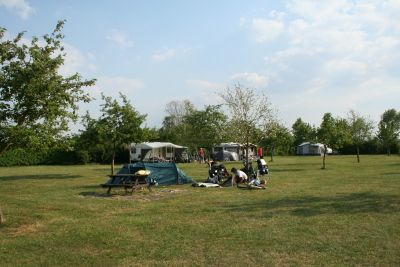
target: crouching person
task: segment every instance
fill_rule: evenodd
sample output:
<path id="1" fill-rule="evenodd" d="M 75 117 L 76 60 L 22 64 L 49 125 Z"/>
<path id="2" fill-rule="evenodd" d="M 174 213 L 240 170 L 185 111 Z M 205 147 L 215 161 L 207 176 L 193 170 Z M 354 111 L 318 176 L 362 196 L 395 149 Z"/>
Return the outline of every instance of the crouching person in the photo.
<path id="1" fill-rule="evenodd" d="M 231 169 L 232 175 L 232 186 L 234 186 L 236 184 L 237 187 L 240 183 L 244 183 L 248 182 L 248 177 L 246 173 L 242 171 L 235 168 L 233 168 Z"/>

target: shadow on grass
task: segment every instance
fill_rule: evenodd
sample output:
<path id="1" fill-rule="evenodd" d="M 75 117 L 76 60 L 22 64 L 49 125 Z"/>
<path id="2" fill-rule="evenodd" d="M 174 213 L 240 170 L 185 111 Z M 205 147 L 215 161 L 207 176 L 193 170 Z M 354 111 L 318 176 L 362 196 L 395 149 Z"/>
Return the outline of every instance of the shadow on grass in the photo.
<path id="1" fill-rule="evenodd" d="M 386 195 L 367 192 L 359 193 L 346 194 L 329 197 L 318 197 L 310 196 L 287 198 L 277 200 L 248 203 L 228 206 L 226 207 L 228 211 L 239 212 L 262 212 L 267 217 L 272 217 L 275 215 L 285 214 L 304 217 L 325 214 L 345 214 L 368 213 L 380 213 L 387 214 L 400 212 L 400 197 L 396 195 Z"/>
<path id="2" fill-rule="evenodd" d="M 400 171 L 399 173 L 393 172 L 386 172 L 388 173 L 384 173 L 381 175 L 390 176 L 395 176 L 399 175 L 400 178 Z"/>
<path id="3" fill-rule="evenodd" d="M 78 186 L 75 188 L 84 189 L 92 189 L 101 188 L 101 185 L 99 184 L 92 184 L 88 185 Z"/>
<path id="4" fill-rule="evenodd" d="M 27 179 L 38 180 L 57 179 L 67 179 L 76 178 L 80 178 L 83 176 L 77 175 L 57 174 L 39 174 L 35 175 L 16 175 L 4 176 L 0 176 L 0 182 L 5 181 L 22 180 Z"/>
<path id="5" fill-rule="evenodd" d="M 90 191 L 86 191 L 88 192 L 82 192 L 78 194 L 85 197 L 94 197 L 111 198 L 113 195 L 112 194 L 102 193 Z"/>
<path id="6" fill-rule="evenodd" d="M 281 172 L 299 172 L 307 170 L 308 169 L 297 168 L 293 168 L 295 169 L 271 169 L 271 172 L 276 172 L 274 173 Z"/>

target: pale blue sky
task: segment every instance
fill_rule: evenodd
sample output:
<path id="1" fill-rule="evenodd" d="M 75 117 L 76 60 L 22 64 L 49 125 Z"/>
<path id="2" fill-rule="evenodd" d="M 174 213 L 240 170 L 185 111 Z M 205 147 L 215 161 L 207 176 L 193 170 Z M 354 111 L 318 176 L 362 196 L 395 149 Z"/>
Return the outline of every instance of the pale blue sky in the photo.
<path id="1" fill-rule="evenodd" d="M 52 31 L 58 20 L 67 19 L 64 29 L 67 58 L 62 71 L 66 75 L 77 71 L 87 78 L 97 78 L 97 85 L 87 90 L 98 100 L 81 107 L 82 114 L 88 109 L 94 117 L 99 114 L 100 92 L 117 98 L 119 92 L 126 94 L 139 113 L 148 114 L 146 125 L 160 127 L 165 114 L 165 106 L 169 101 L 188 99 L 200 110 L 206 105 L 221 103 L 217 93 L 237 82 L 265 93 L 278 112 L 278 117 L 289 128 L 298 117 L 312 124 L 319 125 L 324 112 L 330 112 L 335 116 L 346 117 L 350 108 L 377 121 L 385 110 L 392 108 L 400 109 L 400 0 L 383 0 L 269 1 L 161 1 L 66 1 L 0 0 L 0 26 L 6 28 L 10 37 L 26 30 L 26 37 L 41 36 Z"/>

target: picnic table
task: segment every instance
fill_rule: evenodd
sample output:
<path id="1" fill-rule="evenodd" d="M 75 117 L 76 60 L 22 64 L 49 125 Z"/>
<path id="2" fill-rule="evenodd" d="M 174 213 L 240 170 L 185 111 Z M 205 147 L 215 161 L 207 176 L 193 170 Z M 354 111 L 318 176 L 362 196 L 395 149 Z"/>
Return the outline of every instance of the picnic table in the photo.
<path id="1" fill-rule="evenodd" d="M 117 187 L 122 187 L 125 189 L 125 193 L 127 193 L 129 188 L 131 194 L 136 190 L 146 187 L 150 192 L 151 190 L 151 186 L 147 179 L 148 175 L 149 174 L 139 175 L 135 173 L 136 174 L 117 174 L 107 175 L 112 179 L 109 182 L 101 185 L 103 187 L 108 187 L 107 194 L 110 194 L 112 188 Z"/>

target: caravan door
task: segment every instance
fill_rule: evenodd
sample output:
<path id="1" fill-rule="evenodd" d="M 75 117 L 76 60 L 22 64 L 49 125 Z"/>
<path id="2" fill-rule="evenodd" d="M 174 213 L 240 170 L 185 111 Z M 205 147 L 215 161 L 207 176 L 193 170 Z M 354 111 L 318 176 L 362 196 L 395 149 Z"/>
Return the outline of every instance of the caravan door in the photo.
<path id="1" fill-rule="evenodd" d="M 168 160 L 173 160 L 174 158 L 174 148 L 169 146 L 165 147 L 165 159 Z"/>
<path id="2" fill-rule="evenodd" d="M 141 148 L 137 146 L 135 145 L 137 144 L 131 144 L 130 155 L 130 159 L 131 163 L 133 161 L 140 161 L 141 159 Z"/>

